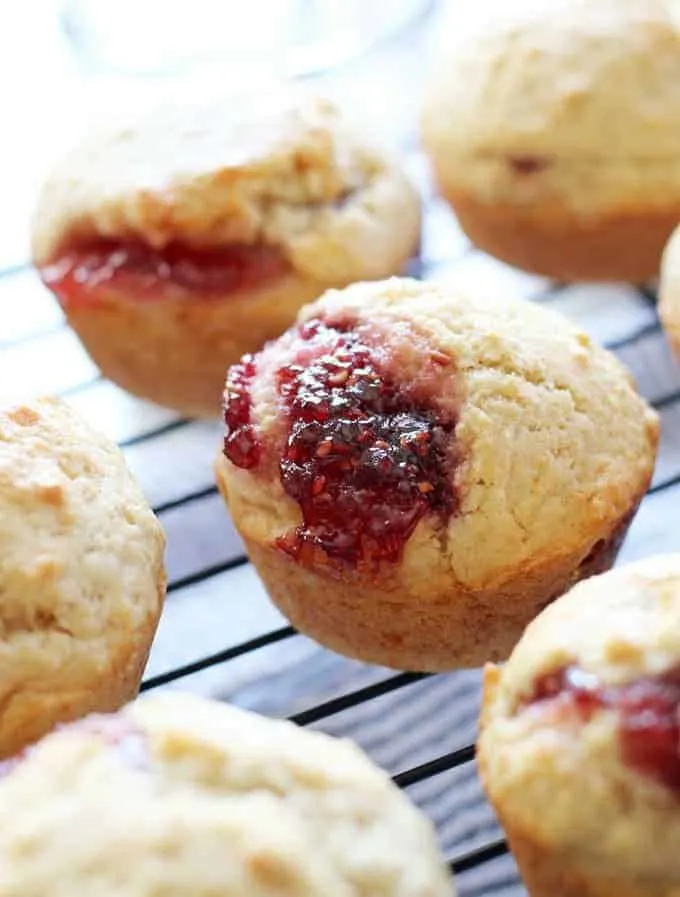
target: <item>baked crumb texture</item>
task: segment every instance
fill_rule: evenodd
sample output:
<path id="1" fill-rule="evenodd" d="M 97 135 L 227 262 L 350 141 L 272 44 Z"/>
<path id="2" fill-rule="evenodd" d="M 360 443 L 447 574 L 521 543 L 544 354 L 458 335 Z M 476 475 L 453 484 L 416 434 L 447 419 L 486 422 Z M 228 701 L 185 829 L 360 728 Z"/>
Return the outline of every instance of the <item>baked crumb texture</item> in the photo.
<path id="1" fill-rule="evenodd" d="M 283 88 L 265 96 L 218 105 L 166 106 L 131 124 L 96 133 L 64 159 L 44 185 L 33 220 L 33 261 L 62 304 L 69 321 L 104 374 L 130 391 L 194 416 L 218 416 L 225 367 L 289 327 L 301 305 L 318 297 L 326 288 L 398 274 L 419 245 L 420 199 L 399 165 L 382 150 L 374 148 L 331 102 Z"/>
<path id="2" fill-rule="evenodd" d="M 45 399 L 0 411 L 0 671 L 0 758 L 5 758 L 49 731 L 56 722 L 74 719 L 88 712 L 115 710 L 136 694 L 161 609 L 165 588 L 163 562 L 164 539 L 159 525 L 116 446 L 94 432 L 61 401 Z"/>
<path id="3" fill-rule="evenodd" d="M 503 824 L 532 897 L 591 897 L 670 897 L 680 892 L 677 846 L 680 835 L 680 727 L 678 713 L 680 691 L 680 554 L 647 559 L 583 582 L 541 614 L 526 631 L 505 667 L 489 666 L 486 671 L 478 757 L 483 784 Z"/>
<path id="4" fill-rule="evenodd" d="M 432 825 L 354 744 L 189 695 L 175 693 L 140 700 L 112 718 L 94 718 L 60 730 L 40 743 L 0 782 L 0 862 L 3 892 L 9 897 L 63 897 L 90 889 L 95 880 L 100 897 L 154 897 L 158 894 L 243 897 L 309 897 L 322 894 L 331 897 L 450 897 L 453 882 L 438 850 Z"/>
<path id="5" fill-rule="evenodd" d="M 273 599 L 298 628 L 340 652 L 399 668 L 437 670 L 505 657 L 531 617 L 578 579 L 610 567 L 652 474 L 659 424 L 616 359 L 556 313 L 523 301 L 469 297 L 415 281 L 394 279 L 330 292 L 301 312 L 296 328 L 231 370 L 225 396 L 227 439 L 217 465 L 217 479 L 252 558 Z"/>
<path id="6" fill-rule="evenodd" d="M 562 280 L 583 279 L 642 280 L 657 276 L 663 246 L 680 218 L 680 19 L 675 4 L 661 0 L 616 0 L 537 3 L 533 0 L 521 0 L 505 10 L 477 18 L 471 32 L 451 23 L 442 33 L 438 60 L 433 67 L 422 112 L 422 134 L 441 192 L 449 200 L 470 238 L 486 251 L 520 267 Z"/>

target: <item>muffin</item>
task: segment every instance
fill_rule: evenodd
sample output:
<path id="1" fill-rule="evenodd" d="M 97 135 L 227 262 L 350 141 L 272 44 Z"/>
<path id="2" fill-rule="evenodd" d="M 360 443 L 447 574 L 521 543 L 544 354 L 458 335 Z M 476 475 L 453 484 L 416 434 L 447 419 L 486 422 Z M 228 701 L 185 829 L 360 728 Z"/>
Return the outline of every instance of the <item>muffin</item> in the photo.
<path id="1" fill-rule="evenodd" d="M 351 743 L 188 695 L 168 694 L 139 701 L 113 716 L 93 716 L 55 732 L 8 767 L 0 785 L 0 880 L 3 897 L 67 897 L 78 893 L 109 897 L 298 897 L 451 897 L 451 879 L 439 854 L 431 826 L 382 771 Z"/>
<path id="2" fill-rule="evenodd" d="M 673 234 L 663 254 L 659 290 L 659 314 L 672 348 L 680 361 L 680 227 Z"/>
<path id="3" fill-rule="evenodd" d="M 642 280 L 656 276 L 664 244 L 680 216 L 680 22 L 675 3 L 656 0 L 560 0 L 520 0 L 502 11 L 495 3 L 492 16 L 477 16 L 471 29 L 452 22 L 444 31 L 426 92 L 422 114 L 422 136 L 440 188 L 472 241 L 494 256 L 524 269 L 561 280 Z"/>
<path id="4" fill-rule="evenodd" d="M 116 446 L 90 429 L 63 401 L 44 399 L 0 411 L 0 682 L 0 758 L 6 757 L 45 734 L 57 722 L 75 719 L 89 712 L 115 710 L 136 695 L 160 613 L 165 589 L 163 562 L 164 539 L 159 525 Z M 5 884 L 0 870 L 0 893 Z"/>
<path id="5" fill-rule="evenodd" d="M 299 308 L 330 287 L 397 274 L 418 247 L 420 222 L 420 200 L 404 173 L 329 101 L 285 88 L 256 97 L 192 106 L 166 104 L 134 122 L 95 133 L 57 166 L 43 187 L 33 222 L 32 257 L 45 284 L 57 295 L 69 322 L 103 374 L 131 392 L 192 416 L 219 416 L 225 367 L 282 332 L 292 323 Z"/>
<path id="6" fill-rule="evenodd" d="M 483 783 L 504 827 L 531 897 L 673 897 L 680 893 L 680 748 L 680 555 L 651 558 L 579 584 L 531 624 L 503 669 L 490 665 L 486 671 L 478 760 Z"/>
<path id="7" fill-rule="evenodd" d="M 618 361 L 559 315 L 525 301 L 463 295 L 434 285 L 396 279 L 331 291 L 301 312 L 296 326 L 255 356 L 248 356 L 229 371 L 225 395 L 226 440 L 217 464 L 217 480 L 253 561 L 275 603 L 298 629 L 339 652 L 392 667 L 433 672 L 506 656 L 529 619 L 578 579 L 610 567 L 651 477 L 658 435 L 658 418 L 638 395 Z"/>

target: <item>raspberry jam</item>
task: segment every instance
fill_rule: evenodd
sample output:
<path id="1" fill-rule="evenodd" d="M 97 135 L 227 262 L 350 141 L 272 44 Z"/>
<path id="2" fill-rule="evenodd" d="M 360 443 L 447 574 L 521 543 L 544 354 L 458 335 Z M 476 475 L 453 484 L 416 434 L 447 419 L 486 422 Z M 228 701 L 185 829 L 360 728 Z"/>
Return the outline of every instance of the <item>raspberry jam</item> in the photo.
<path id="1" fill-rule="evenodd" d="M 304 523 L 278 543 L 280 548 L 304 564 L 319 548 L 328 559 L 350 565 L 397 561 L 414 529 L 425 514 L 432 513 L 444 520 L 455 511 L 456 502 L 451 480 L 451 450 L 456 419 L 436 406 L 432 396 L 419 396 L 411 383 L 400 383 L 386 370 L 383 353 L 365 343 L 355 328 L 314 319 L 301 326 L 292 362 L 278 371 L 278 388 L 287 416 L 287 435 L 278 471 L 285 492 L 300 506 Z M 237 389 L 227 389 L 227 455 L 236 466 L 248 467 L 258 449 L 249 427 L 249 419 L 239 395 L 239 385 L 248 375 L 248 361 L 235 370 Z M 450 365 L 450 359 L 435 351 L 423 364 L 441 367 Z M 240 418 L 244 424 L 234 428 Z"/>
<path id="2" fill-rule="evenodd" d="M 540 678 L 537 682 L 530 703 L 559 702 L 563 710 L 573 712 L 586 722 L 600 709 L 617 710 L 621 756 L 626 763 L 639 772 L 654 779 L 668 788 L 680 799 L 680 666 L 657 676 L 644 678 L 618 686 L 601 686 L 595 677 L 574 666 L 568 666 Z"/>
<path id="3" fill-rule="evenodd" d="M 260 245 L 232 245 L 213 250 L 193 250 L 175 243 L 159 250 L 140 243 L 120 243 L 112 241 L 100 241 L 70 252 L 40 270 L 43 281 L 57 296 L 64 307 L 91 302 L 108 289 L 131 295 L 136 299 L 145 300 L 194 296 L 210 298 L 254 286 L 279 276 L 288 271 L 288 265 L 278 248 Z"/>
<path id="4" fill-rule="evenodd" d="M 256 370 L 255 357 L 249 354 L 244 356 L 240 362 L 229 369 L 224 396 L 224 414 L 226 429 L 224 444 L 224 452 L 234 465 L 243 469 L 255 468 L 260 460 L 261 448 L 251 421 L 251 408 L 250 385 Z"/>

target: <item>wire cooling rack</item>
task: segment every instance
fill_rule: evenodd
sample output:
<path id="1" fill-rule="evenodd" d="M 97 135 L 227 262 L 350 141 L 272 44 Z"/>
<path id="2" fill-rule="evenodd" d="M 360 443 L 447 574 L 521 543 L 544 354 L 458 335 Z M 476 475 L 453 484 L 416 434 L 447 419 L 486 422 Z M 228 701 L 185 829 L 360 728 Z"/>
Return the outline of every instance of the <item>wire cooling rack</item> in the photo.
<path id="1" fill-rule="evenodd" d="M 46 393 L 61 393 L 94 425 L 119 443 L 164 526 L 168 539 L 169 593 L 142 690 L 166 688 L 189 689 L 358 741 L 432 818 L 463 897 L 517 897 L 524 893 L 492 812 L 483 798 L 473 763 L 480 684 L 479 670 L 433 676 L 393 672 L 340 658 L 294 632 L 269 603 L 213 484 L 212 465 L 220 444 L 221 425 L 181 419 L 171 412 L 132 398 L 101 377 L 64 323 L 61 312 L 28 267 L 18 266 L 0 272 L 0 389 L 20 398 Z M 660 455 L 653 484 L 633 525 L 620 559 L 625 560 L 676 548 L 680 529 L 680 372 L 672 358 L 659 325 L 652 288 L 615 284 L 556 284 L 512 269 L 472 249 L 429 183 L 423 158 L 415 151 L 406 160 L 422 190 L 425 209 L 423 247 L 411 266 L 412 274 L 483 291 L 524 296 L 562 311 L 615 351 L 634 374 L 642 391 L 661 413 L 663 429 Z"/>

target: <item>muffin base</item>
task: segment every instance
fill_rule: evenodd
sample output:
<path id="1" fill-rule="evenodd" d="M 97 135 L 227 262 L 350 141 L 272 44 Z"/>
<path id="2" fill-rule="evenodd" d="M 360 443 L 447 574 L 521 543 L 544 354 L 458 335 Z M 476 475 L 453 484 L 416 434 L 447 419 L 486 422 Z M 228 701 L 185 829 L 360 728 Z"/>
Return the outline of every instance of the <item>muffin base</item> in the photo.
<path id="1" fill-rule="evenodd" d="M 672 885 L 667 888 L 662 885 L 647 885 L 604 876 L 575 869 L 573 861 L 559 855 L 522 832 L 501 814 L 497 813 L 522 878 L 530 897 L 671 897 L 679 892 Z"/>
<path id="2" fill-rule="evenodd" d="M 273 602 L 296 629 L 336 652 L 363 661 L 397 669 L 424 672 L 440 672 L 463 667 L 476 667 L 489 660 L 506 659 L 530 620 L 577 581 L 608 569 L 613 563 L 638 506 L 639 496 L 624 515 L 612 523 L 608 532 L 585 543 L 578 552 L 554 557 L 517 571 L 514 576 L 491 588 L 474 590 L 457 583 L 451 576 L 406 582 L 399 575 L 399 567 L 370 576 L 351 570 L 344 572 L 320 563 L 311 568 L 302 565 L 271 543 L 250 536 L 248 522 L 253 509 L 244 490 L 229 488 L 230 464 L 220 455 L 216 464 L 216 479 L 251 559 Z"/>
<path id="3" fill-rule="evenodd" d="M 219 417 L 227 367 L 239 360 L 244 353 L 257 350 L 268 340 L 279 335 L 293 322 L 300 307 L 318 297 L 328 285 L 290 274 L 271 283 L 221 298 L 197 299 L 143 300 L 109 289 L 91 302 L 68 304 L 64 310 L 69 323 L 104 376 L 135 395 L 174 409 L 189 417 L 214 418 Z"/>
<path id="4" fill-rule="evenodd" d="M 91 713 L 106 713 L 116 711 L 137 697 L 143 672 L 145 668 L 160 617 L 166 588 L 166 578 L 163 572 L 158 579 L 158 611 L 134 632 L 122 633 L 120 645 L 104 667 L 95 653 L 101 651 L 101 645 L 95 641 L 91 646 L 93 674 L 90 669 L 83 669 L 78 659 L 46 676 L 47 666 L 37 671 L 37 676 L 17 685 L 10 697 L 1 704 L 2 718 L 0 726 L 0 760 L 10 758 L 51 731 L 57 725 L 77 720 Z"/>
<path id="5" fill-rule="evenodd" d="M 643 282 L 658 276 L 661 257 L 666 242 L 680 219 L 680 205 L 667 208 L 647 209 L 631 208 L 588 219 L 577 216 L 567 207 L 551 204 L 523 207 L 505 203 L 484 202 L 468 192 L 443 186 L 443 194 L 454 210 L 465 233 L 476 246 L 499 259 L 527 271 L 561 281 L 618 281 Z"/>

